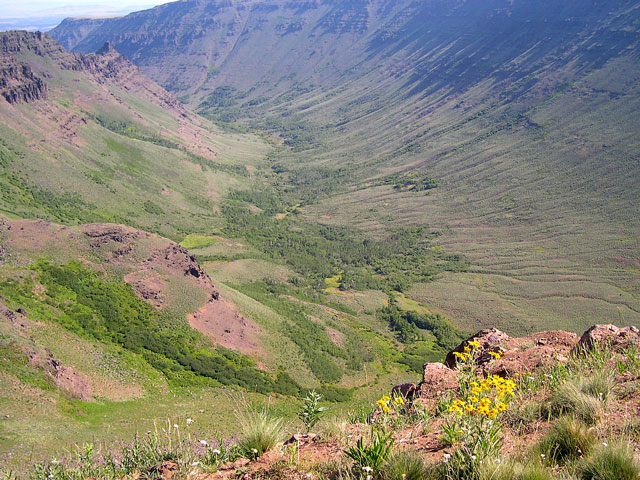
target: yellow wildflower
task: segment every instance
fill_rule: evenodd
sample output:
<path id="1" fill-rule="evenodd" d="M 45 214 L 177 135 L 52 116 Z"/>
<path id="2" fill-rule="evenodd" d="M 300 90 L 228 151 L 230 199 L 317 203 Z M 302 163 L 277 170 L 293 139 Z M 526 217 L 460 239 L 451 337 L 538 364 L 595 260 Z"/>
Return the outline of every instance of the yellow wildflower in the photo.
<path id="1" fill-rule="evenodd" d="M 478 348 L 480 348 L 481 345 L 480 342 L 476 341 L 468 341 L 467 343 L 473 347 Z"/>

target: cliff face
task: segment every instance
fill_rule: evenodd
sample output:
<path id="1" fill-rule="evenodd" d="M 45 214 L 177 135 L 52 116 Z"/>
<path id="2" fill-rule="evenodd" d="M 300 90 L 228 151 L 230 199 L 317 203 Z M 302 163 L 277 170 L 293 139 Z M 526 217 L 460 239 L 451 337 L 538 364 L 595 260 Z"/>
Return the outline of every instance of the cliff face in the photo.
<path id="1" fill-rule="evenodd" d="M 0 94 L 10 103 L 28 103 L 48 98 L 47 73 L 45 67 L 40 71 L 34 71 L 31 64 L 24 61 L 24 55 L 35 55 L 51 61 L 60 69 L 82 72 L 99 84 L 111 83 L 126 91 L 132 91 L 142 95 L 163 107 L 174 110 L 183 117 L 188 116 L 180 102 L 141 72 L 138 68 L 117 52 L 108 42 L 95 53 L 86 54 L 70 53 L 54 40 L 40 32 L 11 31 L 0 33 Z"/>
<path id="2" fill-rule="evenodd" d="M 13 58 L 3 55 L 0 59 L 0 95 L 8 102 L 12 104 L 19 103 L 30 103 L 48 97 L 48 88 L 43 79 L 35 75 L 32 70 L 28 65 L 17 62 Z"/>

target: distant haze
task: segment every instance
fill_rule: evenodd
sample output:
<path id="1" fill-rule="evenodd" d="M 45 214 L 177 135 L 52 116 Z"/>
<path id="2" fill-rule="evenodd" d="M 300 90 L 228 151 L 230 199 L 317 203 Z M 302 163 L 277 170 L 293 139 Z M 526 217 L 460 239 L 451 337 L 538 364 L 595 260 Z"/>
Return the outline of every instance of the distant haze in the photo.
<path id="1" fill-rule="evenodd" d="M 99 17 L 124 15 L 131 12 L 152 7 L 167 2 L 162 0 L 96 0 L 90 3 L 80 0 L 2 0 L 0 12 L 0 31 L 9 30 L 37 30 L 46 31 L 54 27 L 67 17 L 78 16 L 95 16 Z"/>

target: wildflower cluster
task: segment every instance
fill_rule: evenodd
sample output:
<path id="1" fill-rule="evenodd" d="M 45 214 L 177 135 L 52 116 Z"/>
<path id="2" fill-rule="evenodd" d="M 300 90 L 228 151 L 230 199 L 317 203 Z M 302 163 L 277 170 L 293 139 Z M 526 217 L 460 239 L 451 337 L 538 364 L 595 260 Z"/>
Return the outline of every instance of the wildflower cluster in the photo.
<path id="1" fill-rule="evenodd" d="M 393 398 L 385 395 L 376 402 L 377 408 L 384 413 L 391 413 L 392 409 L 397 410 L 405 406 L 405 402 L 404 398 L 400 395 Z"/>
<path id="2" fill-rule="evenodd" d="M 452 415 L 443 426 L 443 440 L 451 446 L 458 445 L 453 455 L 457 460 L 455 465 L 466 465 L 470 468 L 477 462 L 496 457 L 499 453 L 502 440 L 501 429 L 498 418 L 507 408 L 515 393 L 517 386 L 514 381 L 495 375 L 484 378 L 478 377 L 476 360 L 481 343 L 469 340 L 461 352 L 453 352 L 457 359 L 457 367 L 459 374 L 459 383 L 458 398 L 449 403 L 448 412 Z M 501 350 L 487 352 L 494 360 L 499 360 L 502 355 Z"/>
<path id="3" fill-rule="evenodd" d="M 391 399 L 390 397 L 385 395 L 376 402 L 377 407 L 383 412 L 386 413 L 390 413 L 391 411 L 389 404 L 390 404 Z"/>
<path id="4" fill-rule="evenodd" d="M 506 403 L 513 394 L 517 385 L 511 380 L 502 378 L 495 375 L 479 381 L 473 380 L 469 382 L 470 389 L 468 390 L 469 394 L 465 399 L 460 399 L 454 400 L 449 408 L 449 412 L 474 416 L 479 414 L 486 417 L 495 418 L 507 409 Z"/>

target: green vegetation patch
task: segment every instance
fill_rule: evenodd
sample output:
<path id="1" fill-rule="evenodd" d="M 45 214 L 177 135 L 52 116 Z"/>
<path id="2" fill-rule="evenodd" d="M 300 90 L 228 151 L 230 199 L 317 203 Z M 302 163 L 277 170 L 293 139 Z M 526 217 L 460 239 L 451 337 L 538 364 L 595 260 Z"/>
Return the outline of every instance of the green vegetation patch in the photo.
<path id="1" fill-rule="evenodd" d="M 424 175 L 414 172 L 404 175 L 394 175 L 386 178 L 377 184 L 380 185 L 393 185 L 394 190 L 420 192 L 426 192 L 439 186 L 439 182 L 428 175 Z"/>
<path id="2" fill-rule="evenodd" d="M 275 392 L 292 395 L 300 394 L 299 386 L 285 373 L 281 372 L 274 378 L 256 369 L 254 361 L 247 357 L 220 347 L 214 347 L 208 339 L 182 321 L 164 319 L 151 307 L 135 295 L 130 285 L 121 282 L 109 281 L 77 262 L 72 262 L 65 265 L 55 265 L 46 260 L 38 260 L 32 267 L 38 281 L 47 290 L 42 299 L 33 292 L 36 284 L 32 276 L 25 277 L 22 281 L 6 280 L 0 283 L 2 295 L 28 307 L 30 311 L 42 313 L 75 334 L 107 343 L 112 343 L 139 354 L 152 366 L 163 373 L 174 385 L 211 384 L 236 385 L 262 393 Z"/>
<path id="3" fill-rule="evenodd" d="M 244 238 L 256 248 L 273 260 L 285 261 L 319 290 L 326 288 L 325 279 L 334 277 L 336 272 L 343 271 L 340 285 L 342 289 L 399 291 L 405 290 L 413 283 L 430 281 L 439 273 L 445 271 L 463 271 L 468 267 L 461 255 L 448 255 L 433 247 L 432 240 L 436 234 L 430 233 L 423 227 L 407 227 L 393 229 L 379 239 L 372 239 L 353 229 L 345 227 L 311 224 L 295 216 L 276 219 L 274 215 L 282 211 L 286 195 L 263 190 L 235 192 L 229 198 L 236 200 L 224 203 L 221 210 L 226 220 L 225 235 Z M 251 205 L 260 208 L 260 213 L 250 210 Z"/>
<path id="4" fill-rule="evenodd" d="M 187 249 L 195 249 L 202 248 L 213 245 L 218 242 L 218 239 L 210 236 L 195 234 L 191 234 L 186 236 L 182 242 L 179 242 L 181 246 Z"/>
<path id="5" fill-rule="evenodd" d="M 405 343 L 418 340 L 424 340 L 423 335 L 420 330 L 426 330 L 432 333 L 436 340 L 437 345 L 445 351 L 456 346 L 464 339 L 464 335 L 452 325 L 449 321 L 439 314 L 422 314 L 412 311 L 403 311 L 398 308 L 393 297 L 390 297 L 388 306 L 379 310 L 379 317 L 384 321 L 388 323 L 390 327 L 397 335 L 400 341 Z"/>

